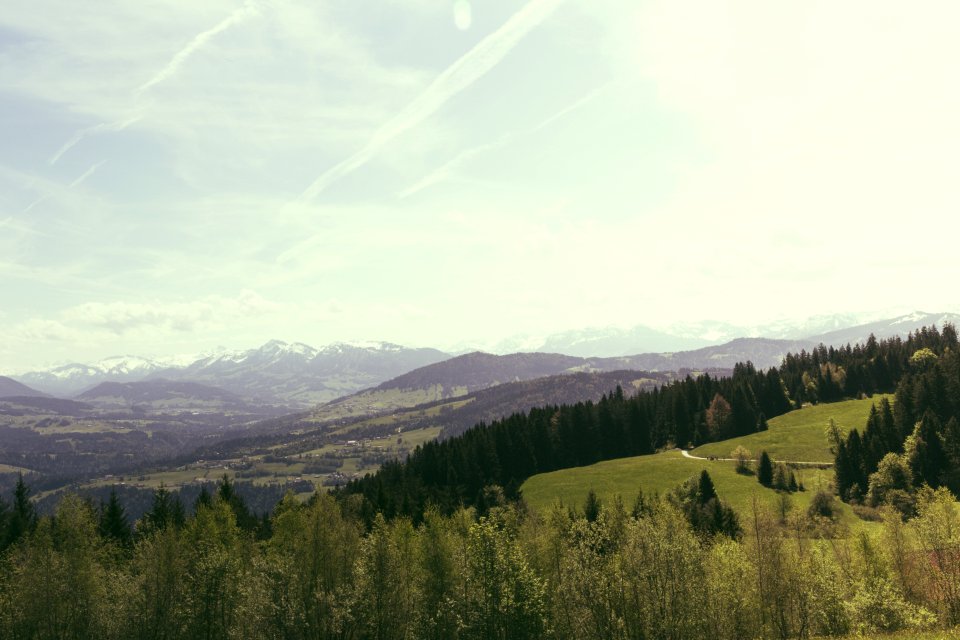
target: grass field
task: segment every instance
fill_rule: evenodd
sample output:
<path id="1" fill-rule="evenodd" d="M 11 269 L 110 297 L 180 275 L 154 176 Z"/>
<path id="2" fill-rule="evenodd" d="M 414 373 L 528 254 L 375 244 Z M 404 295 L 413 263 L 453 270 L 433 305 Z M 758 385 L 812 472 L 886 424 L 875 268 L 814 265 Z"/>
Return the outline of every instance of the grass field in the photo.
<path id="1" fill-rule="evenodd" d="M 728 458 L 736 446 L 743 446 L 756 455 L 765 449 L 774 460 L 833 463 L 833 456 L 830 452 L 825 433 L 828 423 L 831 418 L 845 430 L 858 429 L 863 430 L 872 405 L 879 402 L 883 396 L 878 395 L 871 399 L 846 401 L 806 407 L 769 420 L 769 427 L 767 431 L 701 446 L 691 452 L 694 456 Z M 893 396 L 886 396 L 892 401 Z"/>
<path id="2" fill-rule="evenodd" d="M 560 470 L 531 477 L 522 486 L 523 495 L 530 506 L 539 509 L 549 508 L 558 499 L 566 505 L 581 507 L 589 491 L 593 489 L 602 500 L 608 503 L 618 494 L 629 508 L 640 489 L 646 494 L 658 493 L 663 494 L 705 469 L 714 481 L 718 495 L 743 516 L 750 510 L 754 494 L 767 505 L 775 505 L 778 499 L 776 492 L 760 485 L 754 476 L 735 473 L 734 462 L 689 459 L 682 456 L 679 449 L 655 454 L 600 462 L 591 466 Z M 832 479 L 833 471 L 809 468 L 796 470 L 798 480 L 802 482 L 807 490 L 791 494 L 790 498 L 796 508 L 806 509 L 817 488 L 826 489 Z M 857 520 L 849 506 L 838 503 L 842 519 L 850 524 Z"/>
<path id="3" fill-rule="evenodd" d="M 779 498 L 773 490 L 761 487 L 754 476 L 737 474 L 733 462 L 720 460 L 701 460 L 686 458 L 678 449 L 651 455 L 606 461 L 589 466 L 556 471 L 531 477 L 522 486 L 523 496 L 532 507 L 540 509 L 549 508 L 557 499 L 567 505 L 581 506 L 591 488 L 601 499 L 609 502 L 618 494 L 629 508 L 640 489 L 647 493 L 665 493 L 705 469 L 710 473 L 719 495 L 743 516 L 750 511 L 753 495 L 770 505 L 775 505 Z M 755 454 L 764 449 L 776 460 L 832 463 L 824 429 L 831 418 L 846 429 L 863 428 L 872 404 L 880 402 L 881 395 L 872 399 L 848 401 L 803 408 L 771 420 L 767 431 L 700 447 L 691 452 L 694 456 L 728 458 L 735 446 L 742 445 Z M 833 469 L 798 468 L 794 472 L 808 491 L 791 494 L 790 498 L 795 508 L 807 508 L 812 497 L 819 488 L 827 489 L 833 477 Z M 871 526 L 857 518 L 849 506 L 837 501 L 841 521 L 851 526 Z"/>

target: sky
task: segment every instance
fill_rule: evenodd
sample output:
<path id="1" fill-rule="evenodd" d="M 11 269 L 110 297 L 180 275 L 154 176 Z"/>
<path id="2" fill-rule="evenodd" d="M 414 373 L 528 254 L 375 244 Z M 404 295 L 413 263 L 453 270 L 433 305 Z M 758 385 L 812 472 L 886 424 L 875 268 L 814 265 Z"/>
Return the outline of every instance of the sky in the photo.
<path id="1" fill-rule="evenodd" d="M 956 249 L 960 198 L 960 83 L 956 82 L 960 6 L 956 2 L 601 0 L 265 0 L 231 1 L 9 0 L 0 16 L 0 372 L 130 353 L 153 356 L 255 346 L 274 338 L 320 345 L 338 341 L 385 340 L 407 345 L 447 347 L 591 326 L 668 325 L 709 319 L 731 322 L 889 309 L 958 310 Z"/>

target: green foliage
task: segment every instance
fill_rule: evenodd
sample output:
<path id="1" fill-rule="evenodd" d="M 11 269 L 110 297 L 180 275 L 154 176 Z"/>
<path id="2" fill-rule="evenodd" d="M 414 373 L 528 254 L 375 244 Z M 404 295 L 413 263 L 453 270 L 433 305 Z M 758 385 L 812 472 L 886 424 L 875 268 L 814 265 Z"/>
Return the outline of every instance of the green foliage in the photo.
<path id="1" fill-rule="evenodd" d="M 887 510 L 882 541 L 866 536 L 821 541 L 801 534 L 812 527 L 796 509 L 779 518 L 756 501 L 743 542 L 707 533 L 692 514 L 710 513 L 719 503 L 711 474 L 699 473 L 666 500 L 644 496 L 633 516 L 615 498 L 590 521 L 559 506 L 544 517 L 508 506 L 495 507 L 487 517 L 465 509 L 448 516 L 428 508 L 422 524 L 375 515 L 366 534 L 362 509 L 319 493 L 303 504 L 289 493 L 276 508 L 267 540 L 240 528 L 228 496 L 220 492 L 181 526 L 158 526 L 140 531 L 128 553 L 119 553 L 113 538 L 101 536 L 98 512 L 78 497 L 67 498 L 53 518 L 44 517 L 0 561 L 0 638 L 358 638 L 456 640 L 498 638 L 698 639 L 781 638 L 913 630 L 953 621 L 960 610 L 960 570 L 953 556 L 960 545 L 960 513 L 946 488 L 918 492 L 918 517 L 905 523 Z"/>
<path id="2" fill-rule="evenodd" d="M 812 517 L 816 517 L 830 519 L 835 516 L 834 498 L 833 495 L 825 491 L 819 491 L 814 494 L 808 509 L 808 514 Z"/>

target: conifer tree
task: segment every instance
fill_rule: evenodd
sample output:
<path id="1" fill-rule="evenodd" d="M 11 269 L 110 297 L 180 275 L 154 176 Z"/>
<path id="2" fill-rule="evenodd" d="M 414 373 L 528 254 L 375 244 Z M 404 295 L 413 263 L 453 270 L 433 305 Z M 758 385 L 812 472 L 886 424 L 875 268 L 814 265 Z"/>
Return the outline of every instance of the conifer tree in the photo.
<path id="1" fill-rule="evenodd" d="M 590 489 L 587 496 L 584 506 L 584 515 L 589 522 L 594 522 L 598 519 L 602 509 L 602 505 L 600 500 L 593 489 Z"/>
<path id="2" fill-rule="evenodd" d="M 697 492 L 700 503 L 705 504 L 711 500 L 717 498 L 717 494 L 715 490 L 714 484 L 708 472 L 704 469 L 701 473 L 699 479 Z"/>
<path id="3" fill-rule="evenodd" d="M 766 451 L 765 450 L 760 453 L 758 463 L 757 474 L 758 482 L 764 486 L 768 487 L 772 486 L 774 472 L 772 462 Z"/>
<path id="4" fill-rule="evenodd" d="M 14 544 L 34 529 L 37 523 L 37 517 L 34 506 L 30 498 L 30 489 L 26 484 L 21 473 L 18 478 L 14 493 L 14 499 L 10 516 L 8 522 L 4 547 Z"/>
<path id="5" fill-rule="evenodd" d="M 107 504 L 101 508 L 99 527 L 99 532 L 102 537 L 112 540 L 125 547 L 130 545 L 132 538 L 132 533 L 125 509 L 118 500 L 115 489 L 111 489 L 110 497 Z"/>

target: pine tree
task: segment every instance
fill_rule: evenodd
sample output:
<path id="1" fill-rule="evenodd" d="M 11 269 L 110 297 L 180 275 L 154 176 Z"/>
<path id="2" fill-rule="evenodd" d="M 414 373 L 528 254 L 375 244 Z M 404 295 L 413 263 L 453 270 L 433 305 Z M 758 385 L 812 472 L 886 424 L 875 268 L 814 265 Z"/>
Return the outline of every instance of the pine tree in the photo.
<path id="1" fill-rule="evenodd" d="M 243 499 L 237 492 L 235 484 L 232 483 L 228 475 L 224 474 L 222 477 L 217 490 L 217 497 L 222 501 L 230 506 L 234 513 L 238 527 L 246 531 L 252 531 L 257 529 L 259 523 L 255 515 L 250 512 Z"/>
<path id="2" fill-rule="evenodd" d="M 32 502 L 30 498 L 30 490 L 24 481 L 21 473 L 18 478 L 14 493 L 14 499 L 7 527 L 4 548 L 14 544 L 34 529 L 37 522 L 37 516 Z"/>
<path id="3" fill-rule="evenodd" d="M 707 470 L 703 470 L 700 475 L 698 483 L 697 495 L 700 503 L 705 504 L 712 499 L 716 499 L 717 495 L 714 484 Z"/>
<path id="4" fill-rule="evenodd" d="M 124 508 L 117 497 L 115 489 L 111 489 L 110 497 L 107 504 L 101 510 L 99 525 L 99 532 L 102 537 L 112 540 L 125 547 L 129 546 L 132 540 L 132 531 Z"/>
<path id="5" fill-rule="evenodd" d="M 206 487 L 207 486 L 202 486 L 199 494 L 194 503 L 194 512 L 198 512 L 201 507 L 210 508 L 213 504 L 213 499 Z"/>
<path id="6" fill-rule="evenodd" d="M 598 519 L 602 509 L 602 505 L 600 500 L 593 489 L 589 490 L 584 506 L 584 515 L 589 522 L 594 522 Z"/>
<path id="7" fill-rule="evenodd" d="M 765 450 L 761 452 L 758 463 L 757 476 L 758 482 L 764 486 L 768 487 L 772 486 L 774 470 L 771 459 Z"/>

